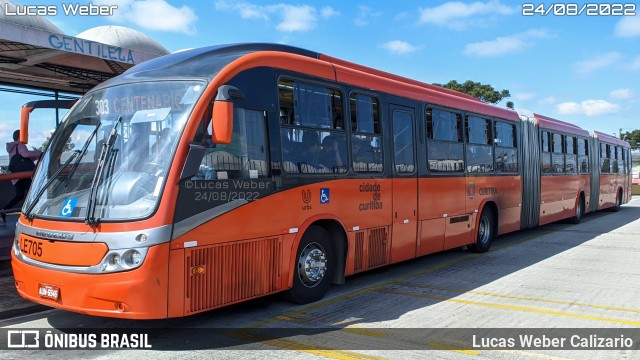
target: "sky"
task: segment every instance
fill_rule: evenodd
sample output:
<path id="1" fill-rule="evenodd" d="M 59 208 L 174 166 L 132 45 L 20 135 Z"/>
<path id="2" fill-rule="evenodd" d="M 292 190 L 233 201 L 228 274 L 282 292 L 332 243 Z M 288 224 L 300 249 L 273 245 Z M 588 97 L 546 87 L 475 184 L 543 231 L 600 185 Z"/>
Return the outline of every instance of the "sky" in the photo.
<path id="1" fill-rule="evenodd" d="M 92 27 L 106 25 L 121 25 L 143 32 L 171 51 L 228 43 L 255 42 L 281 43 L 308 49 L 428 83 L 471 80 L 494 86 L 497 90 L 508 89 L 517 111 L 523 114 L 537 113 L 575 124 L 587 130 L 615 134 L 640 128 L 640 15 L 612 16 L 606 2 L 594 11 L 593 4 L 582 2 L 560 2 L 545 15 L 535 12 L 527 17 L 522 11 L 532 12 L 530 4 L 545 4 L 544 12 L 552 2 L 528 3 L 496 0 L 480 1 L 312 1 L 308 0 L 282 1 L 207 0 L 201 1 L 163 0 L 93 0 L 95 4 L 118 5 L 113 16 L 64 16 L 60 10 L 58 16 L 46 18 L 68 35 L 75 35 Z M 17 119 L 23 96 L 8 96 L 0 92 L 0 136 L 6 139 L 18 123 Z M 567 4 L 583 5 L 595 14 L 574 16 L 555 14 L 569 8 Z M 621 0 L 627 12 L 640 13 L 640 2 Z M 23 5 L 77 3 L 73 1 L 21 1 L 14 1 Z M 50 129 L 40 128 L 35 130 L 45 133 Z M 505 100 L 497 106 L 505 106 Z"/>

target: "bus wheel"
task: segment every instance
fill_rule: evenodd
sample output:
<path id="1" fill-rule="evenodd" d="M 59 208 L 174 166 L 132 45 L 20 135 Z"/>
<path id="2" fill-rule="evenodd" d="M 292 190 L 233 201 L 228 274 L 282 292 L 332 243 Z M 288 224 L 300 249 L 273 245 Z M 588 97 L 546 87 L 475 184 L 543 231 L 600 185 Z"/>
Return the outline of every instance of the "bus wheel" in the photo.
<path id="1" fill-rule="evenodd" d="M 578 202 L 578 203 L 575 216 L 570 219 L 570 222 L 574 224 L 579 224 L 584 214 L 584 200 L 581 196 Z"/>
<path id="2" fill-rule="evenodd" d="M 617 193 L 614 207 L 612 209 L 613 212 L 617 212 L 620 210 L 622 203 L 622 191 L 618 191 Z"/>
<path id="3" fill-rule="evenodd" d="M 311 226 L 304 234 L 298 247 L 296 258 L 296 268 L 294 272 L 293 286 L 285 295 L 289 301 L 300 304 L 305 304 L 317 301 L 325 295 L 331 284 L 336 261 L 335 253 L 330 240 L 330 235 L 323 228 L 316 226 Z"/>
<path id="4" fill-rule="evenodd" d="M 472 244 L 469 248 L 472 252 L 481 253 L 488 251 L 491 245 L 494 236 L 496 231 L 494 223 L 493 211 L 488 207 L 484 207 L 479 220 L 477 232 L 476 243 Z"/>

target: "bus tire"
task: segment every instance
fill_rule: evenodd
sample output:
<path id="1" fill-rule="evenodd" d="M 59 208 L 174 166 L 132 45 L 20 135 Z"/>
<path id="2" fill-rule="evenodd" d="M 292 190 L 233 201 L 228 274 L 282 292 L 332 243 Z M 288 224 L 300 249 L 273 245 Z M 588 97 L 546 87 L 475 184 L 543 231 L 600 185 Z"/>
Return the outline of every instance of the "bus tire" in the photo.
<path id="1" fill-rule="evenodd" d="M 611 209 L 613 212 L 617 212 L 620 210 L 622 203 L 622 190 L 618 190 L 617 195 L 616 193 L 616 198 L 614 207 Z"/>
<path id="2" fill-rule="evenodd" d="M 494 215 L 492 209 L 489 207 L 485 206 L 482 211 L 479 219 L 477 231 L 476 242 L 468 247 L 472 252 L 481 253 L 487 252 L 489 249 L 496 232 Z"/>
<path id="3" fill-rule="evenodd" d="M 584 199 L 581 195 L 576 208 L 576 213 L 574 217 L 570 218 L 570 222 L 574 224 L 579 224 L 584 214 L 584 207 L 585 209 Z"/>
<path id="4" fill-rule="evenodd" d="M 306 304 L 320 300 L 330 288 L 332 279 L 333 279 L 336 262 L 335 250 L 332 246 L 329 233 L 324 228 L 317 226 L 310 226 L 301 239 L 296 254 L 296 262 L 294 271 L 293 286 L 285 294 L 285 298 L 293 303 L 302 304 Z"/>

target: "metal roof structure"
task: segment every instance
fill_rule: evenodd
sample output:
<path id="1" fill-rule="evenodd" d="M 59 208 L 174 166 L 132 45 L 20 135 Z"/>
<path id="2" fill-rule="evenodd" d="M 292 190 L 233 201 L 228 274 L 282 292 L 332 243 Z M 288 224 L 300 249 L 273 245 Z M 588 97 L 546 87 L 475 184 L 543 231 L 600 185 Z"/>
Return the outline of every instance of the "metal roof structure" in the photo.
<path id="1" fill-rule="evenodd" d="M 0 83 L 7 85 L 33 87 L 75 93 L 83 93 L 100 83 L 122 73 L 132 66 L 169 53 L 165 48 L 142 33 L 130 29 L 117 26 L 107 26 L 90 29 L 76 36 L 68 36 L 47 20 L 39 16 L 16 15 L 16 5 L 6 0 L 0 0 Z"/>

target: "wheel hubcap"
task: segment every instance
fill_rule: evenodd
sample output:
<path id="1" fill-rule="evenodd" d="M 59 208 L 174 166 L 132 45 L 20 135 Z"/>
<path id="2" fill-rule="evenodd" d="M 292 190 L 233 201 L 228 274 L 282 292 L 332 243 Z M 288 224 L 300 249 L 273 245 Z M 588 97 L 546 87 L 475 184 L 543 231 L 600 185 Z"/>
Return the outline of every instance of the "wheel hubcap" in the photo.
<path id="1" fill-rule="evenodd" d="M 478 238 L 479 242 L 484 244 L 485 243 L 489 240 L 490 230 L 490 223 L 488 218 L 486 217 L 482 217 L 480 221 L 478 232 Z"/>
<path id="2" fill-rule="evenodd" d="M 298 262 L 299 275 L 303 284 L 308 287 L 315 287 L 324 277 L 327 270 L 327 264 L 326 255 L 322 247 L 318 243 L 313 243 L 306 246 L 301 253 Z"/>

